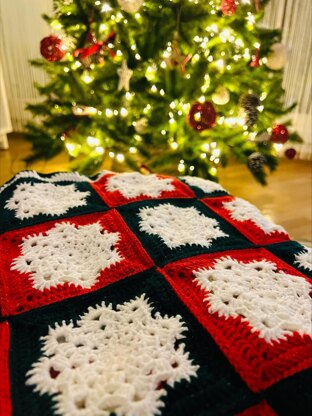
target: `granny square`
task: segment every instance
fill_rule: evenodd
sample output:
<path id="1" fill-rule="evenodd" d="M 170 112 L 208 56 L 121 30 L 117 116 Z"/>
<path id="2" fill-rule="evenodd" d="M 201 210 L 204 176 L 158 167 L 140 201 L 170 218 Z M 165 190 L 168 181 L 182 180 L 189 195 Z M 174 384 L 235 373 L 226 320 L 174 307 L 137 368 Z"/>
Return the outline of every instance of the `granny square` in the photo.
<path id="1" fill-rule="evenodd" d="M 1 334 L 9 337 L 11 346 L 1 363 L 10 363 L 10 371 L 2 374 L 2 379 L 12 399 L 13 414 L 17 416 L 31 415 L 76 415 L 119 414 L 123 416 L 141 415 L 146 416 L 159 414 L 167 416 L 185 415 L 202 416 L 219 416 L 237 415 L 249 408 L 247 415 L 271 415 L 287 406 L 290 411 L 304 412 L 307 408 L 307 400 L 299 395 L 295 388 L 292 392 L 289 385 L 283 386 L 290 393 L 285 395 L 279 390 L 268 389 L 260 394 L 249 390 L 210 335 L 180 300 L 163 277 L 155 271 L 150 270 L 91 293 L 12 317 Z M 308 383 L 307 374 L 302 373 L 291 378 L 298 384 Z M 251 413 L 251 409 L 256 409 L 259 413 Z M 7 396 L 0 403 L 5 405 Z M 259 412 L 270 409 L 270 413 Z M 276 407 L 275 403 L 282 403 Z"/>
<path id="2" fill-rule="evenodd" d="M 243 199 L 230 196 L 226 196 L 218 198 L 205 198 L 201 201 L 220 216 L 228 221 L 251 241 L 256 244 L 260 245 L 271 244 L 286 241 L 290 239 L 286 231 L 280 226 L 273 223 L 268 219 L 262 215 L 260 211 L 253 205 Z"/>
<path id="3" fill-rule="evenodd" d="M 187 257 L 201 253 L 220 251 L 227 249 L 233 249 L 250 247 L 252 245 L 244 236 L 228 223 L 199 201 L 189 200 L 177 200 L 155 201 L 144 201 L 133 204 L 129 206 L 117 207 L 119 211 L 128 225 L 138 237 L 147 251 L 158 265 L 162 265 L 180 258 Z"/>
<path id="4" fill-rule="evenodd" d="M 114 210 L 107 212 L 84 215 L 52 221 L 7 232 L 0 236 L 0 262 L 2 269 L 0 284 L 1 316 L 20 313 L 24 311 L 100 288 L 120 279 L 130 276 L 153 266 L 153 263 L 135 236 L 127 226 L 118 212 Z"/>
<path id="5" fill-rule="evenodd" d="M 27 226 L 59 218 L 107 210 L 109 208 L 93 189 L 90 184 L 89 178 L 76 174 L 67 172 L 55 174 L 39 174 L 36 172 L 26 171 L 19 174 L 12 180 L 0 189 L 0 209 L 1 215 L 0 232 Z"/>
<path id="6" fill-rule="evenodd" d="M 266 249 L 282 259 L 296 269 L 311 279 L 312 279 L 312 249 L 301 244 L 295 241 L 288 241 L 283 243 L 267 245 Z"/>
<path id="7" fill-rule="evenodd" d="M 161 270 L 180 298 L 212 336 L 252 391 L 260 391 L 290 375 L 307 368 L 312 365 L 311 316 L 311 308 L 310 295 L 312 288 L 311 282 L 302 274 L 267 251 L 261 248 L 201 255 L 169 264 Z"/>
<path id="8" fill-rule="evenodd" d="M 228 195 L 228 192 L 218 183 L 212 181 L 206 180 L 202 178 L 193 176 L 182 176 L 178 178 L 189 186 L 198 198 L 210 197 L 223 196 Z"/>
<path id="9" fill-rule="evenodd" d="M 168 176 L 152 174 L 150 175 L 142 175 L 136 172 L 116 173 L 106 173 L 99 175 L 97 179 L 92 181 L 91 184 L 94 189 L 103 199 L 108 206 L 115 207 L 137 201 L 152 199 L 179 198 L 191 198 L 195 197 L 194 192 L 187 186 L 176 178 Z"/>

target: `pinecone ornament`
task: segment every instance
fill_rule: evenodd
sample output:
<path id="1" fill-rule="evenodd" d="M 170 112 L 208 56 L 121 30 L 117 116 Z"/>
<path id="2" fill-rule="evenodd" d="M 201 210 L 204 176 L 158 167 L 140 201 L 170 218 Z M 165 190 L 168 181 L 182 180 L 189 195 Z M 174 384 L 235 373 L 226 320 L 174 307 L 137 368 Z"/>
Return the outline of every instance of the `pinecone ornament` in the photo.
<path id="1" fill-rule="evenodd" d="M 258 110 L 257 108 L 260 104 L 260 100 L 258 96 L 254 94 L 245 94 L 247 95 L 243 95 L 240 99 L 240 105 L 245 114 L 246 124 L 249 127 L 253 125 L 257 122 L 258 118 Z"/>
<path id="2" fill-rule="evenodd" d="M 265 165 L 266 160 L 265 156 L 259 152 L 253 152 L 248 158 L 247 164 L 250 170 L 254 172 L 259 172 L 263 169 L 264 163 Z"/>

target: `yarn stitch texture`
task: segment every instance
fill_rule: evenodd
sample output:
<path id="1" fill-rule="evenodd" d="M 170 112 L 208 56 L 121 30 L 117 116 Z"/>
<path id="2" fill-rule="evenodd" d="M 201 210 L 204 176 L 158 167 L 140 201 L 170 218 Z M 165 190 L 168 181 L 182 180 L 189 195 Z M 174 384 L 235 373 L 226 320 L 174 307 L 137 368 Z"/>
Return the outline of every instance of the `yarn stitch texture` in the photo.
<path id="1" fill-rule="evenodd" d="M 230 416 L 293 416 L 310 414 L 312 403 L 310 384 L 312 361 L 311 310 L 312 269 L 310 249 L 290 239 L 286 231 L 263 216 L 258 209 L 242 199 L 231 196 L 219 184 L 189 175 L 179 178 L 155 174 L 145 176 L 138 173 L 117 173 L 104 171 L 91 178 L 75 173 L 63 172 L 48 174 L 26 171 L 18 174 L 0 189 L 0 307 L 0 414 L 6 416 L 157 416 Z"/>

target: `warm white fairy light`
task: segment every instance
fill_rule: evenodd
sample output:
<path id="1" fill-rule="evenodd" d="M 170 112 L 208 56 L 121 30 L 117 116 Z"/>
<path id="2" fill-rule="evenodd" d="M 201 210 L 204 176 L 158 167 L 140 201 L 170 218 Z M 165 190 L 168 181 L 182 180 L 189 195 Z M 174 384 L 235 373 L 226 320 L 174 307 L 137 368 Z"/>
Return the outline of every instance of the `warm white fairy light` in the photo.
<path id="1" fill-rule="evenodd" d="M 68 67 L 64 67 L 63 71 L 64 69 L 64 72 L 68 73 L 70 70 Z"/>
<path id="2" fill-rule="evenodd" d="M 174 141 L 170 143 L 170 147 L 174 150 L 176 150 L 178 147 L 178 143 Z"/>
<path id="3" fill-rule="evenodd" d="M 105 113 L 106 117 L 110 118 L 113 117 L 113 113 L 114 114 L 112 110 L 108 108 L 105 110 Z"/>
<path id="4" fill-rule="evenodd" d="M 121 50 L 117 50 L 116 53 L 117 56 L 120 57 L 123 55 Z"/>
<path id="5" fill-rule="evenodd" d="M 217 171 L 218 170 L 214 167 L 212 167 L 209 169 L 209 173 L 214 176 L 216 175 Z"/>
<path id="6" fill-rule="evenodd" d="M 266 92 L 262 92 L 260 96 L 260 101 L 264 101 L 266 99 L 267 95 L 267 93 Z"/>
<path id="7" fill-rule="evenodd" d="M 179 164 L 178 165 L 178 170 L 181 174 L 182 173 L 185 171 L 185 167 L 184 160 L 180 160 Z"/>
<path id="8" fill-rule="evenodd" d="M 101 23 L 99 27 L 100 32 L 103 32 L 107 30 L 107 25 L 105 23 Z"/>
<path id="9" fill-rule="evenodd" d="M 66 143 L 65 145 L 69 153 L 72 153 L 75 149 L 75 148 L 74 144 L 70 143 Z"/>
<path id="10" fill-rule="evenodd" d="M 219 35 L 220 38 L 223 43 L 224 43 L 229 40 L 229 38 L 231 34 L 229 29 L 224 29 Z"/>
<path id="11" fill-rule="evenodd" d="M 71 65 L 72 69 L 78 69 L 82 65 L 80 61 L 76 61 Z"/>
<path id="12" fill-rule="evenodd" d="M 153 93 L 157 92 L 157 88 L 156 85 L 152 85 L 151 90 Z"/>
<path id="13" fill-rule="evenodd" d="M 189 168 L 189 169 L 191 172 L 195 170 L 195 168 L 192 164 Z"/>
<path id="14" fill-rule="evenodd" d="M 125 158 L 125 157 L 122 153 L 118 153 L 116 156 L 116 160 L 121 163 L 124 162 Z"/>
<path id="15" fill-rule="evenodd" d="M 135 57 L 136 60 L 141 60 L 141 57 L 138 52 L 137 54 L 136 52 Z"/>
<path id="16" fill-rule="evenodd" d="M 166 62 L 164 61 L 162 61 L 160 65 L 162 67 L 160 68 L 164 68 L 163 69 L 167 67 Z"/>
<path id="17" fill-rule="evenodd" d="M 203 159 L 207 158 L 207 154 L 205 153 L 201 153 L 200 156 L 201 159 Z"/>
<path id="18" fill-rule="evenodd" d="M 204 143 L 201 147 L 204 151 L 208 152 L 210 150 L 210 146 L 209 143 Z"/>
<path id="19" fill-rule="evenodd" d="M 116 110 L 113 110 L 113 114 L 116 116 L 118 116 L 119 113 L 118 110 L 114 109 Z"/>
<path id="20" fill-rule="evenodd" d="M 203 96 L 200 96 L 198 100 L 200 103 L 204 103 L 206 99 L 205 100 L 205 96 L 201 95 Z"/>
<path id="21" fill-rule="evenodd" d="M 130 92 L 126 92 L 125 94 L 125 98 L 130 101 L 133 97 L 131 93 Z"/>
<path id="22" fill-rule="evenodd" d="M 214 157 L 219 157 L 221 153 L 220 149 L 218 148 L 216 148 L 212 150 L 212 155 L 216 156 Z"/>
<path id="23" fill-rule="evenodd" d="M 237 38 L 234 43 L 235 43 L 236 46 L 239 47 L 243 48 L 244 47 L 244 43 L 241 38 Z"/>
<path id="24" fill-rule="evenodd" d="M 169 106 L 171 109 L 175 109 L 176 108 L 176 104 L 173 100 L 169 105 Z"/>
<path id="25" fill-rule="evenodd" d="M 99 155 L 103 155 L 105 151 L 105 150 L 102 146 L 98 146 L 95 148 L 95 152 L 99 154 Z"/>
<path id="26" fill-rule="evenodd" d="M 112 151 L 109 152 L 109 157 L 112 158 L 116 157 L 115 156 L 115 153 Z"/>
<path id="27" fill-rule="evenodd" d="M 279 143 L 274 143 L 273 146 L 277 152 L 280 152 L 282 150 L 283 146 L 283 144 Z"/>
<path id="28" fill-rule="evenodd" d="M 212 147 L 210 148 L 216 148 L 217 147 L 217 143 L 216 142 L 212 142 L 210 146 Z"/>
<path id="29" fill-rule="evenodd" d="M 166 135 L 167 131 L 166 133 L 166 130 L 162 129 L 160 133 L 163 135 Z"/>
<path id="30" fill-rule="evenodd" d="M 129 148 L 129 153 L 133 154 L 137 153 L 137 148 L 132 146 Z"/>
<path id="31" fill-rule="evenodd" d="M 164 96 L 165 94 L 165 92 L 162 88 L 159 92 L 161 96 Z"/>
<path id="32" fill-rule="evenodd" d="M 83 74 L 81 78 L 83 81 L 84 82 L 87 84 L 91 83 L 93 80 L 93 76 L 92 78 L 89 74 L 85 73 L 86 74 Z"/>
<path id="33" fill-rule="evenodd" d="M 246 48 L 243 55 L 245 59 L 249 60 L 251 58 L 249 49 L 247 48 Z"/>
<path id="34" fill-rule="evenodd" d="M 126 117 L 128 114 L 128 112 L 126 108 L 122 107 L 120 110 L 120 114 L 122 117 Z"/>
<path id="35" fill-rule="evenodd" d="M 254 25 L 255 23 L 255 17 L 252 13 L 248 12 L 247 14 L 247 18 L 246 18 L 249 25 Z"/>
<path id="36" fill-rule="evenodd" d="M 264 106 L 262 105 L 258 106 L 257 108 L 259 112 L 263 112 L 264 108 Z"/>
<path id="37" fill-rule="evenodd" d="M 220 70 L 224 69 L 224 66 L 225 64 L 223 59 L 220 59 L 215 62 L 215 63 L 219 70 L 220 68 Z"/>
<path id="38" fill-rule="evenodd" d="M 112 10 L 111 6 L 107 3 L 103 3 L 101 10 L 101 12 L 105 12 L 104 13 L 108 12 Z"/>
<path id="39" fill-rule="evenodd" d="M 100 140 L 97 138 L 92 136 L 88 136 L 86 140 L 88 145 L 91 146 L 98 146 L 100 144 Z"/>

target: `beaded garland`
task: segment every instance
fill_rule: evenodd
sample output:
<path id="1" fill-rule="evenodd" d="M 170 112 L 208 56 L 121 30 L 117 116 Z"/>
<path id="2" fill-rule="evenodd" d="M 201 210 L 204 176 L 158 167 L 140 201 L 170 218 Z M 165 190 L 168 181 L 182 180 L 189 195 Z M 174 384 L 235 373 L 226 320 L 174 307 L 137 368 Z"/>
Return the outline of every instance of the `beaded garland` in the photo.
<path id="1" fill-rule="evenodd" d="M 0 188 L 0 343 L 0 414 L 6 416 L 54 416 L 146 416 L 163 415 L 212 416 L 217 415 L 262 416 L 310 414 L 312 396 L 309 384 L 312 363 L 311 314 L 312 250 L 291 240 L 283 228 L 272 223 L 248 202 L 230 195 L 217 183 L 189 176 L 175 177 L 152 174 L 102 172 L 91 178 L 72 173 L 41 174 L 24 170 Z"/>

